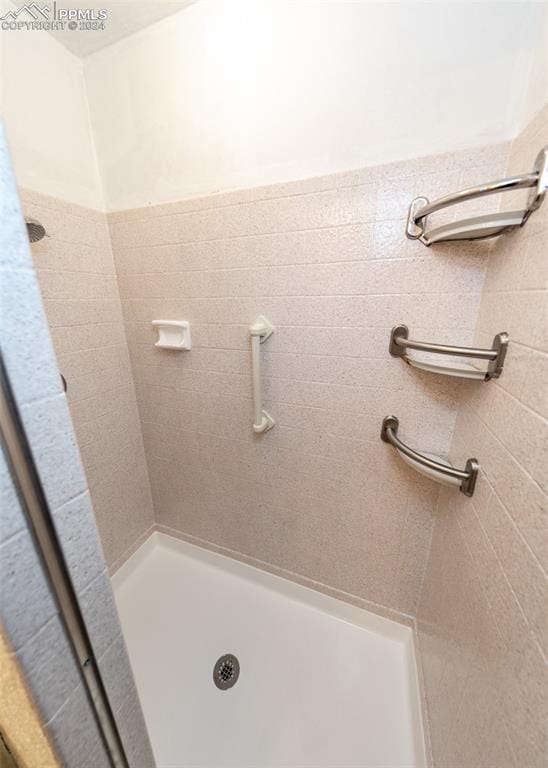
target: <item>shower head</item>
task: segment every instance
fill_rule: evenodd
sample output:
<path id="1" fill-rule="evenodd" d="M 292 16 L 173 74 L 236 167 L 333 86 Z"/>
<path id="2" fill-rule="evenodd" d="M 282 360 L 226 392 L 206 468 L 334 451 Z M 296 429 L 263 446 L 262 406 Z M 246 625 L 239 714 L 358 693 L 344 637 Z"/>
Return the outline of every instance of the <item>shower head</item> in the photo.
<path id="1" fill-rule="evenodd" d="M 46 234 L 45 229 L 41 223 L 34 219 L 30 218 L 26 218 L 25 221 L 27 229 L 27 232 L 30 243 L 34 243 L 40 241 Z"/>

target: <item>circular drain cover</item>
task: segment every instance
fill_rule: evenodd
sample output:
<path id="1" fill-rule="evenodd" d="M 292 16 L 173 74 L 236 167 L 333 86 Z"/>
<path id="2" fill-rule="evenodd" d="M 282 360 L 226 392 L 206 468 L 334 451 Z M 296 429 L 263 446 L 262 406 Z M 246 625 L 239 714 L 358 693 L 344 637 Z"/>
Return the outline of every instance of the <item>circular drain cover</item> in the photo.
<path id="1" fill-rule="evenodd" d="M 215 664 L 213 672 L 213 680 L 218 689 L 226 690 L 234 686 L 238 679 L 240 671 L 240 667 L 238 659 L 233 654 L 224 654 Z"/>

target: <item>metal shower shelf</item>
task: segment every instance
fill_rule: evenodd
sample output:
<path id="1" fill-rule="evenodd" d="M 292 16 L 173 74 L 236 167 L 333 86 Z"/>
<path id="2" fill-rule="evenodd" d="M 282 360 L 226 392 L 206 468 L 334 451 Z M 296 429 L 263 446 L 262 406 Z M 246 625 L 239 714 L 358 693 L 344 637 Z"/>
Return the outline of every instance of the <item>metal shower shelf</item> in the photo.
<path id="1" fill-rule="evenodd" d="M 414 367 L 431 372 L 450 376 L 487 381 L 501 376 L 509 341 L 508 333 L 502 332 L 496 335 L 493 340 L 492 348 L 487 349 L 445 345 L 409 339 L 409 331 L 407 325 L 398 325 L 392 329 L 390 340 L 389 351 L 392 356 L 403 358 L 406 362 Z M 407 350 L 415 350 L 430 353 L 475 359 L 487 362 L 487 366 L 483 368 L 477 367 L 470 363 L 458 364 L 450 361 L 446 364 L 436 363 L 407 354 Z"/>
<path id="2" fill-rule="evenodd" d="M 524 225 L 532 213 L 540 207 L 548 187 L 548 145 L 538 153 L 532 173 L 507 178 L 464 190 L 444 197 L 432 202 L 422 195 L 412 201 L 409 211 L 406 230 L 406 234 L 409 239 L 418 239 L 427 246 L 440 242 L 481 239 L 490 238 Z M 427 226 L 428 217 L 438 211 L 463 202 L 493 194 L 514 190 L 531 188 L 525 208 L 516 210 L 472 217 L 440 226 L 429 230 Z"/>
<path id="3" fill-rule="evenodd" d="M 396 448 L 402 458 L 412 467 L 422 474 L 442 484 L 459 487 L 460 491 L 469 497 L 473 495 L 479 470 L 479 462 L 474 458 L 468 459 L 464 470 L 456 469 L 450 464 L 436 457 L 419 453 L 402 442 L 398 437 L 399 420 L 394 416 L 386 416 L 382 421 L 381 439 Z"/>

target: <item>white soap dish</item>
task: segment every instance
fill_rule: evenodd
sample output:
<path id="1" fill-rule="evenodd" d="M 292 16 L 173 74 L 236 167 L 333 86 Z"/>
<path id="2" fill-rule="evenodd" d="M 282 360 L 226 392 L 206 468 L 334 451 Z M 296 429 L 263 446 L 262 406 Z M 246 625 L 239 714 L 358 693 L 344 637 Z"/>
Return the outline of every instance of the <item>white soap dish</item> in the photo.
<path id="1" fill-rule="evenodd" d="M 480 367 L 471 362 L 465 361 L 448 360 L 443 362 L 434 362 L 433 360 L 423 359 L 409 351 L 404 357 L 407 363 L 413 367 L 421 370 L 446 376 L 486 381 L 489 375 L 488 366 Z"/>
<path id="2" fill-rule="evenodd" d="M 190 325 L 188 321 L 160 320 L 152 320 L 152 326 L 158 330 L 158 339 L 155 344 L 157 348 L 176 350 L 191 350 L 191 338 Z"/>
<path id="3" fill-rule="evenodd" d="M 411 458 L 397 448 L 396 449 L 402 460 L 419 473 L 442 485 L 453 487 L 460 487 L 462 481 L 458 478 L 444 475 L 434 469 L 432 469 Z M 422 456 L 446 467 L 453 468 L 453 465 L 446 459 L 428 452 L 422 452 Z"/>

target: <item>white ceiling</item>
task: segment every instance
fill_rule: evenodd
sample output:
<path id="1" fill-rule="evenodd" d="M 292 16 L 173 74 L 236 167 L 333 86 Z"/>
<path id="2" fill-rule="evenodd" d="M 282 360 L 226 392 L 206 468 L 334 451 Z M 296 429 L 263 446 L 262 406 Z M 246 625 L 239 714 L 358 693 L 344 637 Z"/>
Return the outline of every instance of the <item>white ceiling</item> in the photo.
<path id="1" fill-rule="evenodd" d="M 107 9 L 109 18 L 105 21 L 105 29 L 71 31 L 66 23 L 64 30 L 55 30 L 49 31 L 60 43 L 73 53 L 80 57 L 84 57 L 124 38 L 170 15 L 176 13 L 197 0 L 114 0 L 103 0 L 58 0 L 57 8 Z"/>

